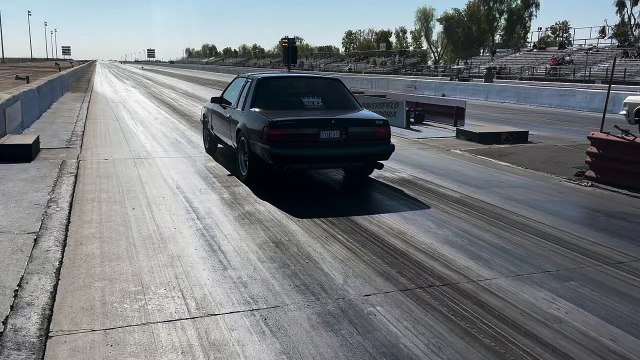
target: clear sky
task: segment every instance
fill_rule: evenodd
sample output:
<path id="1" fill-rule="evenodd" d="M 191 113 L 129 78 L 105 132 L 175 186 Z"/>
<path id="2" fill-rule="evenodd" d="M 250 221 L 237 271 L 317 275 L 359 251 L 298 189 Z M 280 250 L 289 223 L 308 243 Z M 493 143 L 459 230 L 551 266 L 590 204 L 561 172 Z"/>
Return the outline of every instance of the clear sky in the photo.
<path id="1" fill-rule="evenodd" d="M 453 7 L 463 7 L 467 0 L 240 0 L 227 1 L 209 0 L 160 0 L 154 1 L 132 0 L 13 0 L 0 2 L 4 40 L 5 56 L 29 56 L 27 10 L 32 10 L 31 25 L 34 57 L 45 56 L 44 31 L 43 21 L 48 21 L 47 33 L 54 28 L 58 29 L 58 46 L 71 45 L 74 58 L 120 59 L 123 54 L 155 47 L 157 57 L 166 59 L 180 57 L 185 46 L 198 47 L 204 42 L 214 43 L 220 49 L 227 46 L 236 47 L 243 43 L 257 43 L 268 49 L 275 45 L 282 35 L 299 35 L 313 45 L 333 44 L 339 47 L 344 30 L 363 28 L 394 28 L 401 25 L 412 27 L 415 9 L 422 5 L 432 5 L 440 12 Z M 567 19 L 576 27 L 602 24 L 606 18 L 610 24 L 617 22 L 612 0 L 541 0 L 541 10 L 533 27 L 548 26 L 558 20 Z"/>

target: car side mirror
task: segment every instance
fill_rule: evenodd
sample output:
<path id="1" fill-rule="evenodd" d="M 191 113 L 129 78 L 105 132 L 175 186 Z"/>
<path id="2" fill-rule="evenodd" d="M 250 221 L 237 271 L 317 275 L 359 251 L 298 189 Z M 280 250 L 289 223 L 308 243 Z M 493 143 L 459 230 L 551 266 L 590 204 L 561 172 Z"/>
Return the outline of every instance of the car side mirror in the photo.
<path id="1" fill-rule="evenodd" d="M 221 97 L 211 97 L 210 102 L 214 104 L 221 104 Z"/>

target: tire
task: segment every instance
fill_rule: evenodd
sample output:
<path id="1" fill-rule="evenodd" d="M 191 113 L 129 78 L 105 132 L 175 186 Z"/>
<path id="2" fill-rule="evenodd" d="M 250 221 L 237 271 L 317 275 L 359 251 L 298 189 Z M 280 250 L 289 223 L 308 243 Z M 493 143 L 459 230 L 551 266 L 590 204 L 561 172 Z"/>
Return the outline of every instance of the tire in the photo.
<path id="1" fill-rule="evenodd" d="M 259 173 L 264 167 L 264 165 L 260 158 L 251 151 L 248 139 L 244 133 L 239 133 L 236 152 L 237 166 L 237 176 L 244 184 L 251 184 L 255 182 Z"/>
<path id="2" fill-rule="evenodd" d="M 212 134 L 207 127 L 205 123 L 203 126 L 203 142 L 204 148 L 207 153 L 208 154 L 212 156 L 216 153 L 218 146 L 218 141 L 215 135 Z"/>
<path id="3" fill-rule="evenodd" d="M 368 164 L 366 165 L 350 167 L 343 168 L 343 172 L 344 172 L 347 179 L 352 180 L 357 180 L 361 181 L 366 179 L 372 174 L 375 169 L 374 165 Z"/>

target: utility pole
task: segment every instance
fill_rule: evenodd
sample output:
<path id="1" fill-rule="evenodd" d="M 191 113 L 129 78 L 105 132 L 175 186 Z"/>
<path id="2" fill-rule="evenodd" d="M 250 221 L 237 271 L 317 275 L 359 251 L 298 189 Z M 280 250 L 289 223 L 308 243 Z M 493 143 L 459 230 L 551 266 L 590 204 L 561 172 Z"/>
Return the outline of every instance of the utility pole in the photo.
<path id="1" fill-rule="evenodd" d="M 53 52 L 54 48 L 53 43 L 53 33 L 55 32 L 51 31 L 50 32 L 50 38 L 52 50 L 52 58 L 54 57 L 54 53 Z"/>
<path id="2" fill-rule="evenodd" d="M 0 42 L 2 50 L 2 63 L 5 63 L 4 44 L 3 41 L 2 24 L 1 15 L 1 11 L 0 13 Z"/>
<path id="3" fill-rule="evenodd" d="M 57 49 L 58 51 L 57 42 L 57 29 L 54 29 L 55 37 L 55 50 L 56 58 L 58 58 L 58 56 Z"/>
<path id="4" fill-rule="evenodd" d="M 44 21 L 44 32 L 45 44 L 46 52 L 46 56 L 47 60 L 49 58 L 48 53 L 48 43 L 46 37 L 46 33 L 47 23 L 48 22 Z"/>
<path id="5" fill-rule="evenodd" d="M 33 61 L 32 43 L 31 35 L 30 22 L 30 18 L 32 15 L 32 13 L 29 9 L 28 12 L 28 22 L 29 32 L 30 50 L 31 58 Z"/>

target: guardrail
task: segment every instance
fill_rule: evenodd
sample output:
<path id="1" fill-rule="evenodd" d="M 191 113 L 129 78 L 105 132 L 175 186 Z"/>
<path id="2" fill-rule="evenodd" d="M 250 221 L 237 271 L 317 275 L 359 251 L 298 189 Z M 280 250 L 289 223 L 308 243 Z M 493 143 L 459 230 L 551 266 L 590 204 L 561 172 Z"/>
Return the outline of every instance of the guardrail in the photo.
<path id="1" fill-rule="evenodd" d="M 24 85 L 6 92 L 0 93 L 0 137 L 10 134 L 20 134 L 34 122 L 56 101 L 69 89 L 70 85 L 80 79 L 88 69 L 95 61 L 93 61 L 35 81 L 28 85 Z"/>
<path id="2" fill-rule="evenodd" d="M 489 101 L 555 108 L 568 110 L 601 112 L 605 101 L 606 90 L 563 88 L 544 86 L 535 86 L 527 83 L 519 84 L 510 84 L 442 81 L 409 77 L 381 75 L 366 75 L 331 73 L 332 76 L 342 79 L 349 88 L 357 89 L 396 92 L 418 95 L 422 95 L 452 98 Z M 147 63 L 151 65 L 232 74 L 239 74 L 251 72 L 264 72 L 266 69 L 236 67 L 212 65 L 199 65 Z M 612 91 L 610 104 L 620 104 L 629 96 L 638 95 L 634 92 L 624 91 Z M 608 113 L 616 114 L 621 110 L 618 105 L 608 107 Z M 279 72 L 283 70 L 266 70 Z"/>

